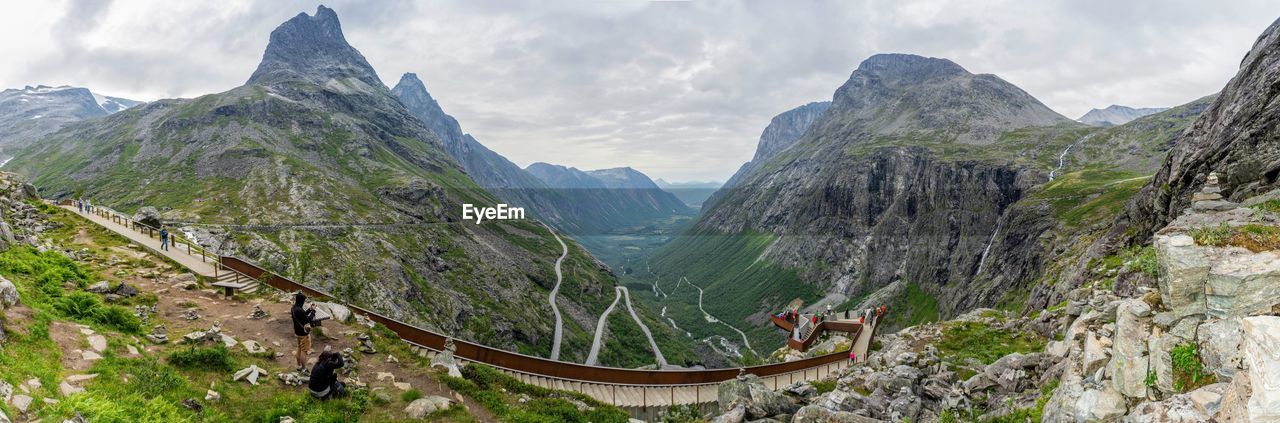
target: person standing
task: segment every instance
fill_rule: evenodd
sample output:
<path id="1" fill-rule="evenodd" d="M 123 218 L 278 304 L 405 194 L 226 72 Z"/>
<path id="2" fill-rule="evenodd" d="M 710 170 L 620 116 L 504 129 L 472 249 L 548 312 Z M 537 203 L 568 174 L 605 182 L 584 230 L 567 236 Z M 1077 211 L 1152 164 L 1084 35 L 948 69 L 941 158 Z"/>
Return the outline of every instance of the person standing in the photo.
<path id="1" fill-rule="evenodd" d="M 297 370 L 301 373 L 306 371 L 306 358 L 310 351 L 312 344 L 312 340 L 310 335 L 311 327 L 315 322 L 315 313 L 314 303 L 304 308 L 307 297 L 304 293 L 299 292 L 295 294 L 295 302 L 291 310 L 291 316 L 295 335 L 297 339 L 297 349 L 296 356 Z"/>
<path id="2" fill-rule="evenodd" d="M 850 352 L 849 359 L 850 365 L 858 363 L 857 362 L 857 357 L 856 352 L 851 349 Z"/>
<path id="3" fill-rule="evenodd" d="M 169 233 L 166 225 L 162 225 L 159 232 L 161 243 L 161 248 L 164 252 L 168 250 L 169 238 Z"/>

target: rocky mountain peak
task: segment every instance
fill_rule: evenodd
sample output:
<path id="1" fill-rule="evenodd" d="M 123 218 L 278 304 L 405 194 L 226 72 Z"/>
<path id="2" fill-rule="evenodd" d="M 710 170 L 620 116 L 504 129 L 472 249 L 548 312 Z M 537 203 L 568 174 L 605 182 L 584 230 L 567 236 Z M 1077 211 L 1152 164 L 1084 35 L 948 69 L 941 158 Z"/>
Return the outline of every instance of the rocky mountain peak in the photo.
<path id="1" fill-rule="evenodd" d="M 787 111 L 774 117 L 769 124 L 761 134 L 755 154 L 752 161 L 757 162 L 765 160 L 788 147 L 801 137 L 816 120 L 832 105 L 830 101 L 813 102 Z"/>
<path id="2" fill-rule="evenodd" d="M 332 79 L 354 78 L 372 86 L 381 86 L 381 82 L 372 67 L 362 55 L 345 40 L 337 14 L 321 4 L 313 16 L 302 13 L 287 21 L 272 31 L 269 42 L 259 66 L 248 81 L 249 84 L 270 85 L 283 81 L 301 79 L 323 84 Z"/>
<path id="3" fill-rule="evenodd" d="M 424 84 L 415 73 L 405 73 L 396 85 L 392 88 L 391 92 L 409 111 L 429 129 L 441 138 L 450 154 L 461 161 L 466 161 L 461 158 L 464 152 L 465 136 L 457 120 L 445 112 L 435 99 L 430 95 Z"/>
<path id="4" fill-rule="evenodd" d="M 993 142 L 1005 131 L 1031 126 L 1048 126 L 1071 121 L 1053 111 L 1026 92 L 994 75 L 971 73 L 950 60 L 905 54 L 878 54 L 866 59 L 851 75 L 848 81 L 835 92 L 831 109 L 820 123 L 827 132 L 834 131 L 855 137 L 859 134 L 891 135 L 932 133 L 942 141 L 949 138 L 962 143 L 983 144 Z"/>
<path id="5" fill-rule="evenodd" d="M 861 63 L 855 72 L 877 77 L 915 83 L 932 79 L 966 75 L 971 75 L 966 69 L 948 59 L 927 57 L 910 54 L 889 53 L 891 54 L 877 54 L 869 57 Z"/>

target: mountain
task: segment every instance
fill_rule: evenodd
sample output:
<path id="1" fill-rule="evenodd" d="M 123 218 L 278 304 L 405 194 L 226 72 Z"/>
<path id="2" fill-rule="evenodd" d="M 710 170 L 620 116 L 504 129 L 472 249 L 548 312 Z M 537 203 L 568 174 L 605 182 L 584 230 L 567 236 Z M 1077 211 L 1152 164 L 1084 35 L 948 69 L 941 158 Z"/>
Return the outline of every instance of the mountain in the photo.
<path id="1" fill-rule="evenodd" d="M 705 201 L 720 188 L 726 184 L 716 181 L 691 181 L 670 183 L 660 178 L 654 181 L 660 188 L 674 195 L 690 207 L 700 208 Z"/>
<path id="2" fill-rule="evenodd" d="M 563 213 L 563 205 L 572 201 L 559 193 L 552 191 L 540 180 L 504 157 L 481 144 L 469 134 L 464 133 L 456 119 L 445 112 L 427 90 L 424 83 L 413 73 L 405 73 L 391 91 L 412 115 L 421 122 L 442 141 L 445 151 L 462 165 L 467 174 L 479 185 L 508 203 L 531 209 L 533 214 L 562 230 L 575 232 L 587 226 L 581 223 L 593 221 L 592 217 Z"/>
<path id="3" fill-rule="evenodd" d="M 1051 296 L 1037 290 L 1044 279 L 1056 277 L 1058 258 L 1081 253 L 1063 246 L 1086 245 L 1094 227 L 1123 212 L 1125 203 L 1145 181 L 1173 137 L 1189 125 L 1200 108 L 1190 106 L 1112 128 L 1089 127 L 1056 114 L 1022 90 L 992 75 L 973 75 L 949 60 L 896 54 L 868 57 L 834 94 L 830 107 L 782 149 L 766 148 L 707 203 L 696 224 L 653 256 L 649 265 L 665 280 L 682 279 L 701 287 L 707 296 L 728 300 L 702 306 L 720 321 L 747 322 L 741 329 L 757 343 L 776 342 L 766 316 L 798 298 L 810 307 L 822 304 L 849 306 L 870 295 L 897 306 L 888 329 L 956 315 L 977 307 L 999 306 L 1016 309 Z M 670 296 L 668 315 L 699 315 L 696 293 Z M 1084 152 L 1109 151 L 1098 157 Z"/>
<path id="4" fill-rule="evenodd" d="M 314 15 L 300 14 L 274 29 L 260 65 L 244 86 L 192 99 L 161 100 L 98 119 L 71 124 L 38 144 L 26 147 L 5 167 L 30 176 L 49 198 L 82 194 L 97 203 L 131 213 L 149 205 L 164 211 L 165 220 L 207 241 L 218 252 L 239 255 L 333 293 L 340 298 L 437 331 L 529 354 L 547 355 L 551 348 L 554 318 L 547 296 L 556 283 L 561 243 L 535 219 L 489 221 L 481 224 L 462 218 L 463 203 L 489 207 L 502 201 L 481 187 L 445 149 L 448 144 L 417 118 L 379 79 L 362 55 L 345 41 L 336 12 L 321 5 Z M 570 238 L 561 237 L 568 246 L 557 304 L 565 316 L 563 359 L 580 360 L 586 357 L 595 320 L 612 299 L 616 282 L 610 271 Z M 610 339 L 617 351 L 634 349 Z M 655 327 L 655 337 L 670 336 L 662 327 Z M 637 365 L 641 362 L 610 362 L 614 365 Z"/>
<path id="5" fill-rule="evenodd" d="M 1167 110 L 1169 108 L 1133 108 L 1125 106 L 1115 105 L 1111 105 L 1104 109 L 1092 109 L 1084 115 L 1077 119 L 1079 122 L 1095 126 L 1111 126 L 1123 124 L 1138 118 Z"/>
<path id="6" fill-rule="evenodd" d="M 53 87 L 41 85 L 34 87 L 28 86 L 21 89 L 7 89 L 0 92 L 0 150 L 22 147 L 72 122 L 104 116 L 141 104 L 141 102 L 115 97 L 100 95 L 85 88 L 65 86 Z"/>
<path id="7" fill-rule="evenodd" d="M 1279 96 L 1272 88 L 1276 83 L 1274 75 L 1280 68 L 1280 60 L 1275 56 L 1280 50 L 1280 19 L 1264 31 L 1241 62 L 1239 71 L 1205 109 L 1196 122 L 1179 137 L 1175 146 L 1170 150 L 1153 178 L 1131 202 L 1128 212 L 1116 226 L 1113 234 L 1129 242 L 1142 242 L 1189 207 L 1191 195 L 1203 187 L 1210 172 L 1218 173 L 1223 198 L 1232 201 L 1239 201 L 1280 187 L 1280 141 L 1275 136 L 1275 123 L 1280 117 L 1280 107 L 1275 106 Z"/>
<path id="8" fill-rule="evenodd" d="M 787 111 L 775 116 L 763 131 L 759 139 L 753 159 L 741 166 L 739 170 L 723 185 L 727 187 L 733 187 L 755 166 L 759 165 L 794 144 L 823 113 L 832 106 L 830 101 L 824 102 L 813 102 Z"/>
<path id="9" fill-rule="evenodd" d="M 596 235 L 639 224 L 646 219 L 664 219 L 676 215 L 693 214 L 691 209 L 658 189 L 648 177 L 629 168 L 594 171 L 591 175 L 575 170 L 570 172 L 583 179 L 582 185 L 548 180 L 536 172 L 540 165 L 522 169 L 501 155 L 487 148 L 470 135 L 463 132 L 457 120 L 446 113 L 428 92 L 423 82 L 414 73 L 406 73 L 391 91 L 412 114 L 441 139 L 445 151 L 462 165 L 467 174 L 482 187 L 508 203 L 529 208 L 534 215 L 565 232 L 578 235 Z"/>
<path id="10" fill-rule="evenodd" d="M 551 189 L 563 192 L 581 204 L 596 208 L 603 219 L 634 224 L 650 219 L 660 219 L 672 216 L 694 214 L 693 210 L 672 194 L 664 191 L 645 175 L 629 167 L 584 171 L 573 168 L 539 162 L 526 167 L 526 171 L 543 181 Z"/>

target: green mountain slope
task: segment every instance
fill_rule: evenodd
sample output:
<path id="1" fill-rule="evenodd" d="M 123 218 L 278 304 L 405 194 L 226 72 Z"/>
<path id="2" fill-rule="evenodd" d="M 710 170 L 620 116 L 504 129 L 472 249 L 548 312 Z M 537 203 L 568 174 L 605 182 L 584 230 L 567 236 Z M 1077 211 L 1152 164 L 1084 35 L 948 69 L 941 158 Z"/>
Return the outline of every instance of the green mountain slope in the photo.
<path id="1" fill-rule="evenodd" d="M 163 100 L 97 120 L 71 126 L 18 153 L 6 168 L 27 174 L 51 197 L 79 195 L 128 213 L 150 205 L 164 211 L 164 217 L 221 252 L 242 255 L 315 286 L 335 292 L 344 299 L 432 329 L 490 345 L 545 356 L 550 350 L 554 318 L 546 297 L 556 281 L 552 267 L 561 250 L 549 231 L 535 220 L 492 221 L 480 224 L 462 220 L 462 203 L 491 206 L 501 201 L 478 186 L 442 148 L 440 140 L 399 103 L 355 49 L 345 43 L 334 11 L 321 7 L 314 16 L 302 14 L 276 28 L 259 69 L 245 86 L 188 100 Z M 570 240 L 571 253 L 564 263 L 565 282 L 560 291 L 560 309 L 566 314 L 564 360 L 584 359 L 595 317 L 608 305 L 616 282 L 609 270 Z"/>

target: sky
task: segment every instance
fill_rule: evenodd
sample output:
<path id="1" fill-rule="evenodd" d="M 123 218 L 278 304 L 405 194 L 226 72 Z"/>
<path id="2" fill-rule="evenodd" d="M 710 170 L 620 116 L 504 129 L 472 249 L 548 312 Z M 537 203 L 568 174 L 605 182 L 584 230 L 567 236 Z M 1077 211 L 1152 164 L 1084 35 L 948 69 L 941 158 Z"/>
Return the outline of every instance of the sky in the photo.
<path id="1" fill-rule="evenodd" d="M 697 1 L 684 2 L 572 1 L 324 1 L 338 13 L 348 41 L 364 54 L 386 84 L 394 84 L 404 72 L 416 72 L 432 94 L 477 140 L 522 166 L 541 161 L 588 169 L 628 166 L 670 181 L 724 180 L 753 155 L 759 135 L 774 115 L 808 102 L 827 100 L 864 58 L 877 53 L 895 52 L 949 58 L 974 73 L 992 73 L 1017 85 L 1063 115 L 1075 119 L 1092 108 L 1116 104 L 1138 107 L 1176 106 L 1220 90 L 1235 72 L 1257 36 L 1280 15 L 1280 3 L 1267 1 L 893 1 Z M 99 93 L 140 100 L 184 98 L 225 91 L 243 84 L 259 62 L 271 29 L 300 12 L 315 12 L 316 1 L 234 0 L 212 2 L 59 0 L 0 3 L 0 89 L 42 84 L 84 86 Z"/>

